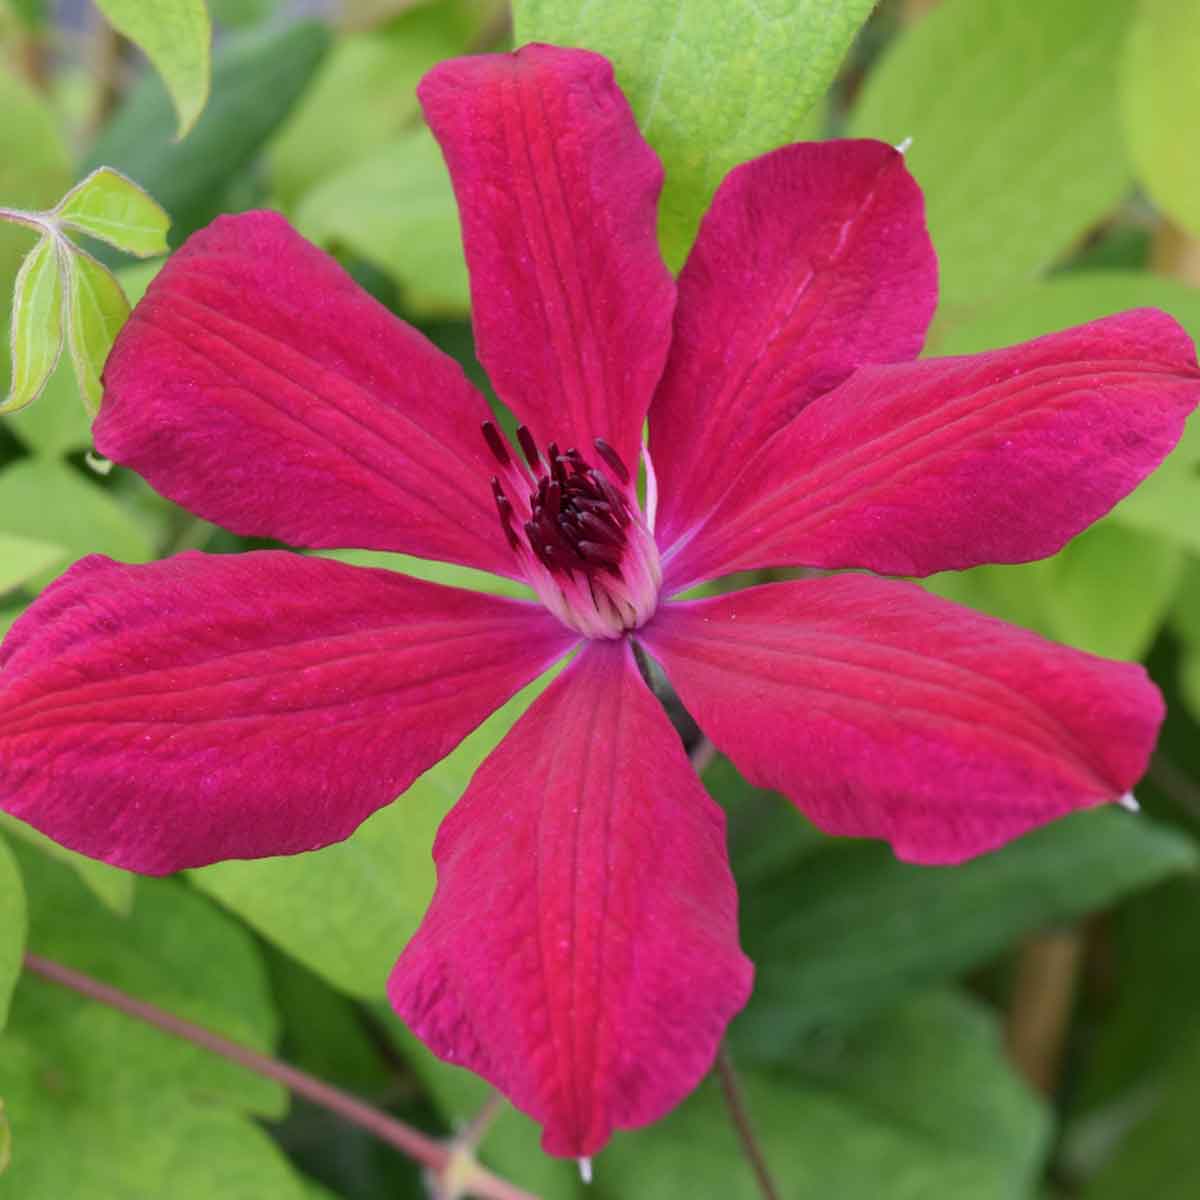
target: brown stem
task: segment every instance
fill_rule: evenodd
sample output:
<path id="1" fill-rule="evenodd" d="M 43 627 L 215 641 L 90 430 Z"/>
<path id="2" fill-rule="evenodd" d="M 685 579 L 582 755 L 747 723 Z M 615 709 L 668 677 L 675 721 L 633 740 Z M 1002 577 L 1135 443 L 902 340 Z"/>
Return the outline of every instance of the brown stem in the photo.
<path id="1" fill-rule="evenodd" d="M 736 1072 L 726 1047 L 722 1044 L 717 1053 L 715 1066 L 725 1101 L 764 1200 L 780 1200 L 780 1196 L 754 1131 Z"/>
<path id="2" fill-rule="evenodd" d="M 1200 240 L 1163 217 L 1154 235 L 1151 252 L 1151 266 L 1156 272 L 1174 277 L 1194 286 L 1200 285 Z"/>
<path id="3" fill-rule="evenodd" d="M 315 1104 L 360 1127 L 439 1175 L 453 1162 L 453 1153 L 447 1146 L 353 1096 L 302 1071 L 123 992 L 64 965 L 31 953 L 24 956 L 25 969 L 225 1058 L 278 1083 Z M 469 1191 L 483 1200 L 538 1200 L 533 1196 L 474 1164 L 465 1183 Z"/>
<path id="4" fill-rule="evenodd" d="M 1039 934 L 1026 939 L 1020 954 L 1006 1031 L 1009 1057 L 1018 1070 L 1033 1087 L 1043 1094 L 1052 1095 L 1057 1089 L 1066 1039 L 1084 948 L 1084 938 L 1079 927 Z"/>

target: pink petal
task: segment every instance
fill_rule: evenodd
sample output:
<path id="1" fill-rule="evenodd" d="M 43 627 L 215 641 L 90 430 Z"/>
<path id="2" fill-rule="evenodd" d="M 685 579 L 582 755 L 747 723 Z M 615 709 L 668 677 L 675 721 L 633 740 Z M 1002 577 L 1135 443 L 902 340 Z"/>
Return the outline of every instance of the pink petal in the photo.
<path id="1" fill-rule="evenodd" d="M 443 63 L 425 77 L 418 91 L 428 121 L 444 151 L 458 200 L 471 285 L 477 351 L 499 394 L 544 446 L 550 441 L 587 450 L 599 436 L 615 447 L 631 470 L 636 466 L 643 421 L 668 350 L 675 288 L 658 249 L 655 214 L 663 175 L 657 157 L 641 136 L 606 59 L 588 52 L 533 44 L 510 54 L 469 57 Z"/>
<path id="2" fill-rule="evenodd" d="M 737 947 L 735 891 L 725 851 L 723 815 L 698 783 L 673 729 L 639 677 L 627 643 L 593 642 L 544 693 L 482 767 L 439 831 L 434 850 L 439 882 L 431 908 L 393 973 L 388 990 L 396 1010 L 438 1056 L 483 1075 L 544 1126 L 543 1147 L 551 1154 L 586 1157 L 602 1147 L 614 1128 L 632 1128 L 655 1120 L 682 1099 L 709 1069 L 725 1025 L 748 997 L 753 969 Z"/>
<path id="3" fill-rule="evenodd" d="M 72 849 L 139 871 L 156 874 L 219 860 L 300 852 L 340 840 L 454 747 L 481 720 L 569 648 L 572 635 L 541 609 L 516 601 L 434 585 L 389 572 L 275 552 L 213 557 L 192 552 L 146 566 L 126 566 L 98 556 L 85 559 L 48 590 L 15 625 L 0 651 L 0 806 Z"/>
<path id="4" fill-rule="evenodd" d="M 1108 661 L 1046 641 L 1030 633 L 931 596 L 912 584 L 850 575 L 760 587 L 708 600 L 665 606 L 640 633 L 702 728 L 753 785 L 781 790 L 828 833 L 886 838 L 903 860 L 926 863 L 955 863 L 995 848 L 1031 828 L 1080 808 L 1115 800 L 1129 791 L 1144 771 L 1163 716 L 1162 700 L 1140 666 Z"/>
<path id="5" fill-rule="evenodd" d="M 333 260 L 304 240 L 278 214 L 255 212 L 220 219 L 191 238 L 171 257 L 122 331 L 106 366 L 104 403 L 95 430 L 99 450 L 144 475 L 159 491 L 199 514 L 242 535 L 275 537 L 294 545 L 386 549 L 461 563 L 512 575 L 516 568 L 498 524 L 488 482 L 495 467 L 479 431 L 490 410 L 454 362 L 360 289 Z"/>
<path id="6" fill-rule="evenodd" d="M 1031 561 L 1054 553 L 1131 491 L 1176 444 L 1188 414 L 1200 399 L 1200 376 L 1191 339 L 1173 319 L 1153 309 L 1131 311 L 1000 351 L 893 366 L 863 368 L 834 392 L 814 402 L 755 455 L 707 523 L 694 527 L 664 565 L 672 591 L 694 580 L 760 566 L 864 567 L 883 574 L 919 575 L 987 563 Z"/>
<path id="7" fill-rule="evenodd" d="M 734 169 L 718 189 L 680 278 L 674 340 L 664 378 L 651 407 L 651 451 L 661 490 L 659 541 L 667 546 L 688 523 L 709 512 L 759 445 L 816 397 L 836 386 L 861 364 L 908 360 L 919 353 L 938 296 L 936 258 L 925 227 L 923 198 L 900 153 L 882 142 L 848 140 L 786 146 Z"/>

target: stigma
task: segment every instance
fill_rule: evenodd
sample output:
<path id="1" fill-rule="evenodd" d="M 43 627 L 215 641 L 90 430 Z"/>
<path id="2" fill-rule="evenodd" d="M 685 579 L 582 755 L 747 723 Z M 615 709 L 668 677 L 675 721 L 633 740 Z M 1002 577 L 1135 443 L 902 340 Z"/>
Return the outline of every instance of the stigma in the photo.
<path id="1" fill-rule="evenodd" d="M 594 439 L 594 458 L 589 460 L 575 447 L 562 451 L 552 441 L 542 454 L 528 428 L 520 426 L 516 433 L 524 461 L 518 460 L 494 424 L 483 422 L 482 434 L 500 468 L 490 481 L 502 531 L 528 582 L 546 606 L 567 626 L 591 638 L 617 639 L 646 623 L 656 610 L 662 577 L 657 546 L 638 501 L 632 474 L 615 450 L 601 438 Z"/>

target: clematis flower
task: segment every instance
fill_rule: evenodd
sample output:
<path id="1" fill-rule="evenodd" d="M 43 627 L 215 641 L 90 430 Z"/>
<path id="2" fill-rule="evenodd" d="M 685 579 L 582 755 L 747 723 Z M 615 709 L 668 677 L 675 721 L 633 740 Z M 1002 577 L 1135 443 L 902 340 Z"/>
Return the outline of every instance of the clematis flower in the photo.
<path id="1" fill-rule="evenodd" d="M 991 354 L 916 362 L 935 303 L 935 264 L 918 189 L 896 149 L 870 140 L 787 146 L 735 169 L 718 190 L 677 283 L 661 261 L 655 231 L 660 168 L 600 56 L 536 45 L 442 64 L 419 88 L 459 198 L 479 357 L 521 428 L 513 445 L 455 363 L 357 288 L 336 264 L 269 212 L 221 218 L 175 253 L 134 312 L 110 356 L 96 445 L 185 507 L 242 535 L 274 537 L 297 547 L 375 547 L 465 565 L 529 583 L 538 601 L 511 599 L 283 552 L 180 556 L 138 567 L 88 557 L 33 604 L 3 644 L 0 701 L 0 801 L 5 809 L 76 850 L 141 872 L 162 873 L 223 859 L 303 852 L 346 837 L 516 692 L 572 651 L 573 656 L 482 766 L 436 836 L 437 895 L 389 981 L 392 1004 L 437 1055 L 482 1074 L 541 1124 L 550 1154 L 590 1155 L 616 1130 L 654 1121 L 696 1085 L 752 985 L 740 945 L 722 819 L 637 667 L 635 645 L 657 660 L 704 731 L 752 783 L 780 790 L 828 833 L 886 838 L 904 860 L 957 863 L 1068 812 L 1122 798 L 1143 772 L 1163 710 L 1141 667 L 1087 656 L 876 575 L 911 575 L 1047 556 L 1108 510 L 1170 451 L 1200 393 L 1192 343 L 1167 315 L 1138 310 Z M 675 598 L 697 583 L 743 570 L 797 566 L 871 571 L 785 581 L 690 601 Z"/>

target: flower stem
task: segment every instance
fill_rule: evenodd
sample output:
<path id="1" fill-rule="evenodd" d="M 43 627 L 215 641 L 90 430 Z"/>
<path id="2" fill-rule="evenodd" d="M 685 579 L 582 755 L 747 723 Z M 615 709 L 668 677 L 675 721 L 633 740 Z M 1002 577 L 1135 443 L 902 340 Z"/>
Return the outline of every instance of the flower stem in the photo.
<path id="1" fill-rule="evenodd" d="M 328 1083 L 194 1023 L 134 997 L 53 960 L 26 953 L 23 967 L 31 972 L 225 1058 L 286 1087 L 294 1093 L 360 1127 L 437 1174 L 444 1172 L 454 1159 L 450 1148 L 399 1120 Z M 533 1195 L 518 1188 L 481 1167 L 472 1166 L 466 1190 L 483 1200 L 538 1200 Z"/>
<path id="2" fill-rule="evenodd" d="M 736 1072 L 726 1047 L 723 1043 L 718 1051 L 716 1059 L 716 1071 L 730 1115 L 756 1179 L 764 1200 L 780 1200 L 780 1196 L 754 1131 Z"/>

